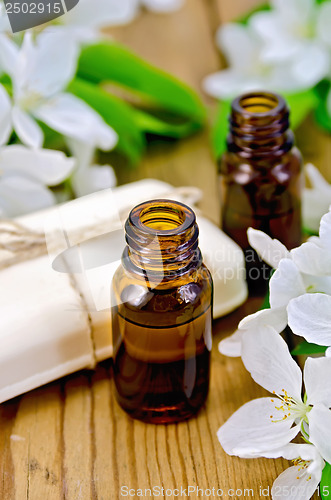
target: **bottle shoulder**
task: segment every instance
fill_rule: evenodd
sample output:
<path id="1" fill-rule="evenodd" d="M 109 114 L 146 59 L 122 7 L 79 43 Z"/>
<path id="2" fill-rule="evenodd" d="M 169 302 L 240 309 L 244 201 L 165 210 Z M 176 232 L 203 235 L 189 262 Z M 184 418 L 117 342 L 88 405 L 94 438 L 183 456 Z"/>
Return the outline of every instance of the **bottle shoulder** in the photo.
<path id="1" fill-rule="evenodd" d="M 119 312 L 126 318 L 137 323 L 166 325 L 180 323 L 191 320 L 204 312 L 212 305 L 213 288 L 211 274 L 203 262 L 198 268 L 167 283 L 152 283 L 146 279 L 142 279 L 121 266 L 117 270 L 112 281 L 112 306 L 117 307 Z"/>
<path id="2" fill-rule="evenodd" d="M 237 153 L 229 151 L 225 152 L 222 157 L 219 164 L 219 172 L 221 176 L 226 177 L 242 184 L 257 180 L 259 178 L 266 178 L 270 177 L 271 180 L 276 180 L 281 178 L 285 181 L 286 177 L 293 177 L 301 174 L 303 165 L 302 155 L 299 149 L 294 145 L 290 150 L 280 156 L 272 156 L 261 158 L 244 158 Z"/>

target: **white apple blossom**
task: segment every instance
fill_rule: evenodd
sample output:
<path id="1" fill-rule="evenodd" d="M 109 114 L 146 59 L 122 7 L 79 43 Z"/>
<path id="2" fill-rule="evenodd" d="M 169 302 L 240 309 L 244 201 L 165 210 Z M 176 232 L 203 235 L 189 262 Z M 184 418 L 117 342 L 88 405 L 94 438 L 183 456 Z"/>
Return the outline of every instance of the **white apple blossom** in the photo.
<path id="1" fill-rule="evenodd" d="M 0 217 L 13 217 L 53 205 L 55 202 L 55 198 L 53 194 L 47 187 L 57 185 L 67 178 L 73 171 L 75 164 L 75 159 L 66 157 L 63 152 L 41 149 L 33 149 L 27 148 L 21 145 L 12 145 L 0 148 Z"/>
<path id="2" fill-rule="evenodd" d="M 331 12 L 330 4 L 317 5 L 315 0 L 271 0 L 271 11 L 263 11 L 251 15 L 246 25 L 230 23 L 219 28 L 216 37 L 217 45 L 224 54 L 228 63 L 228 68 L 205 78 L 203 85 L 206 92 L 217 98 L 225 99 L 233 97 L 244 92 L 265 88 L 272 91 L 285 92 L 294 92 L 310 88 L 326 77 L 330 76 L 331 64 L 331 38 L 330 34 Z M 328 102 L 331 111 L 331 91 Z"/>
<path id="3" fill-rule="evenodd" d="M 77 167 L 71 177 L 71 185 L 77 198 L 100 190 L 114 187 L 116 184 L 116 176 L 112 167 L 108 165 L 99 165 L 93 164 L 93 160 L 95 152 L 94 148 L 86 144 L 81 143 L 77 141 L 72 140 L 68 141 L 71 152 L 77 160 Z"/>
<path id="4" fill-rule="evenodd" d="M 284 458 L 293 462 L 293 465 L 280 474 L 273 484 L 271 491 L 271 496 L 273 500 L 309 500 L 315 492 L 321 480 L 323 469 L 325 466 L 325 462 L 316 447 L 310 444 L 298 444 L 290 443 L 282 448 L 260 455 L 267 458 Z"/>
<path id="5" fill-rule="evenodd" d="M 232 98 L 237 95 L 246 92 L 262 88 L 275 91 L 284 92 L 290 92 L 306 87 L 301 78 L 301 75 L 293 75 L 290 66 L 284 63 L 276 64 L 265 63 L 261 58 L 261 42 L 256 34 L 251 27 L 233 23 L 229 23 L 218 29 L 217 36 L 217 44 L 226 57 L 229 67 L 206 77 L 203 82 L 203 87 L 206 92 L 214 97 L 222 99 Z"/>
<path id="6" fill-rule="evenodd" d="M 306 395 L 302 400 L 302 371 L 292 357 L 286 343 L 273 327 L 257 327 L 255 331 L 246 331 L 243 336 L 242 343 L 242 358 L 245 366 L 255 381 L 264 388 L 272 393 L 272 397 L 264 397 L 248 402 L 233 414 L 218 431 L 218 438 L 226 453 L 244 458 L 253 458 L 283 447 L 290 443 L 301 430 L 311 444 L 315 445 L 324 460 L 331 462 L 331 412 L 329 408 L 331 404 L 331 385 L 325 382 L 331 378 L 331 359 L 326 357 L 314 359 L 309 357 L 304 365 L 303 376 Z"/>
<path id="7" fill-rule="evenodd" d="M 25 145 L 32 147 L 41 147 L 43 143 L 43 132 L 36 120 L 40 120 L 55 130 L 68 137 L 74 138 L 105 150 L 109 150 L 116 144 L 117 135 L 92 108 L 79 98 L 65 91 L 66 87 L 75 74 L 78 53 L 76 45 L 69 37 L 46 33 L 40 34 L 34 43 L 31 33 L 27 33 L 24 37 L 22 47 L 14 54 L 9 72 L 13 85 L 13 98 L 9 97 L 4 87 L 0 84 L 0 144 L 6 143 L 13 128 L 20 139 Z"/>
<path id="8" fill-rule="evenodd" d="M 330 73 L 330 51 L 328 46 L 324 43 L 321 19 L 330 24 L 331 20 L 331 13 L 313 0 L 271 0 L 272 7 L 270 11 L 259 12 L 250 17 L 251 28 L 262 38 L 262 46 L 260 56 L 262 61 L 266 64 L 291 64 L 291 76 L 301 81 L 306 88 L 313 86 Z"/>
<path id="9" fill-rule="evenodd" d="M 241 355 L 241 344 L 243 333 L 249 330 L 254 331 L 258 325 L 263 326 L 271 325 L 279 334 L 287 326 L 287 308 L 293 299 L 306 294 L 319 292 L 331 295 L 331 276 L 325 276 L 325 272 L 316 273 L 316 268 L 325 269 L 325 261 L 330 262 L 330 252 L 311 242 L 303 244 L 299 248 L 288 251 L 282 243 L 255 229 L 248 228 L 248 239 L 250 244 L 267 264 L 276 269 L 270 280 L 269 285 L 269 296 L 270 308 L 248 316 L 241 321 L 233 335 L 219 342 L 219 351 L 223 354 L 234 357 Z M 319 257 L 322 253 L 326 255 L 324 261 Z M 322 230 L 322 235 L 327 232 Z"/>

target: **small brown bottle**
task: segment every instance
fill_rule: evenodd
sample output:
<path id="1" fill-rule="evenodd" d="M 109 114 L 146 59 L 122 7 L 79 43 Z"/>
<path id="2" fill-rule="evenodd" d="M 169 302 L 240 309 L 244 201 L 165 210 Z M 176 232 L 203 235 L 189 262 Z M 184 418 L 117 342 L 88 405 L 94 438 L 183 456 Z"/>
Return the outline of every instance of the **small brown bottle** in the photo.
<path id="1" fill-rule="evenodd" d="M 252 92 L 236 98 L 232 103 L 231 113 L 229 118 L 230 130 L 227 140 L 227 151 L 221 159 L 220 174 L 222 209 L 222 226 L 224 231 L 241 246 L 245 253 L 246 265 L 246 274 L 250 292 L 257 295 L 266 292 L 270 269 L 249 245 L 247 237 L 247 229 L 251 227 L 258 229 L 279 240 L 290 249 L 301 244 L 301 196 L 303 184 L 301 154 L 294 144 L 294 134 L 289 128 L 289 111 L 285 101 L 281 96 L 268 92 Z"/>
<path id="2" fill-rule="evenodd" d="M 166 200 L 155 200 L 138 205 L 131 212 L 125 226 L 127 246 L 122 256 L 122 264 L 115 273 L 112 285 L 112 297 L 113 361 L 116 396 L 121 407 L 134 418 L 153 423 L 167 423 L 181 421 L 194 415 L 204 402 L 208 394 L 212 319 L 212 280 L 208 269 L 204 266 L 198 244 L 198 229 L 193 211 L 188 207 L 178 202 Z"/>

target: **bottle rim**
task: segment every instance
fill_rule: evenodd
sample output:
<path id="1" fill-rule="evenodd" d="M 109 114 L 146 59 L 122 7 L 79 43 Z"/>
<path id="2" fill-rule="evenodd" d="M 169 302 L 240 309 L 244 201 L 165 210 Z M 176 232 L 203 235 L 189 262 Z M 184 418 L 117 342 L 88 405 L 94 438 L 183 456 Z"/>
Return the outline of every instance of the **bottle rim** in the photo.
<path id="1" fill-rule="evenodd" d="M 154 236 L 161 237 L 178 236 L 186 232 L 195 225 L 196 221 L 195 215 L 192 209 L 186 205 L 177 201 L 166 199 L 156 199 L 141 203 L 133 208 L 130 213 L 127 222 L 127 226 L 129 225 L 141 234 L 139 235 Z M 154 227 L 165 222 L 174 226 L 166 230 Z"/>
<path id="2" fill-rule="evenodd" d="M 237 97 L 232 102 L 232 110 L 247 118 L 260 118 L 267 117 L 271 115 L 277 115 L 287 108 L 287 104 L 284 98 L 279 94 L 268 91 L 261 91 L 256 91 L 248 92 Z M 253 111 L 249 109 L 257 107 L 265 108 L 265 111 Z M 255 102 L 256 98 L 260 100 L 260 102 Z"/>

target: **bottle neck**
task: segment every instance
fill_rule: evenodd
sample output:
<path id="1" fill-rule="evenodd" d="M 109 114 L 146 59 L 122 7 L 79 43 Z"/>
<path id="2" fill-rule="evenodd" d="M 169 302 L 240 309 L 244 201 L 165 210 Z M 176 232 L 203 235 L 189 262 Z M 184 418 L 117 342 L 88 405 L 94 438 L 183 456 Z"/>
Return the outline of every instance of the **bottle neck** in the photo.
<path id="1" fill-rule="evenodd" d="M 180 276 L 197 267 L 201 262 L 201 255 L 198 245 L 198 229 L 194 212 L 189 207 L 176 201 L 164 200 L 154 200 L 139 205 L 132 210 L 125 224 L 127 246 L 123 255 L 123 264 L 125 268 L 136 273 L 151 281 L 157 280 L 157 282 L 168 281 Z"/>
<path id="2" fill-rule="evenodd" d="M 293 133 L 289 128 L 289 110 L 285 101 L 282 97 L 276 94 L 264 92 L 253 92 L 236 98 L 232 103 L 231 113 L 229 118 L 230 128 L 230 132 L 227 141 L 228 151 L 236 153 L 245 158 L 274 156 L 278 157 L 290 150 L 294 144 L 294 137 Z"/>

